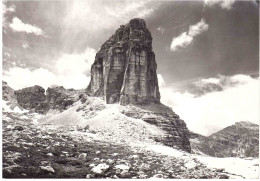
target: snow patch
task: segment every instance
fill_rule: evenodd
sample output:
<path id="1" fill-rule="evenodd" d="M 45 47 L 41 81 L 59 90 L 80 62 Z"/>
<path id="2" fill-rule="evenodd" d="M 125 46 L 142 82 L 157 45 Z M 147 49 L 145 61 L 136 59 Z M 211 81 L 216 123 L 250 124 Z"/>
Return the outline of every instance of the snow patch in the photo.
<path id="1" fill-rule="evenodd" d="M 233 174 L 237 176 L 241 176 L 247 179 L 255 179 L 259 178 L 259 159 L 257 158 L 245 159 L 229 157 L 227 158 L 220 158 L 207 156 L 191 154 L 186 152 L 181 151 L 176 149 L 161 145 L 142 145 L 148 150 L 150 150 L 155 152 L 161 154 L 174 157 L 183 159 L 185 163 L 185 167 L 189 168 L 193 168 L 195 165 L 194 159 L 196 159 L 210 168 L 224 169 L 227 173 Z"/>
<path id="2" fill-rule="evenodd" d="M 14 107 L 14 109 L 10 109 L 12 108 L 8 105 L 9 101 L 2 100 L 2 108 L 3 108 L 5 112 L 10 112 L 19 113 L 23 113 L 30 112 L 27 110 L 22 110 L 17 106 Z"/>
<path id="3" fill-rule="evenodd" d="M 257 164 L 259 163 L 259 159 L 245 160 L 247 159 L 235 158 L 231 157 L 225 158 L 207 157 L 197 156 L 197 159 L 206 165 L 210 168 L 224 168 L 226 172 L 242 176 L 248 179 L 254 179 L 259 178 L 259 167 Z"/>

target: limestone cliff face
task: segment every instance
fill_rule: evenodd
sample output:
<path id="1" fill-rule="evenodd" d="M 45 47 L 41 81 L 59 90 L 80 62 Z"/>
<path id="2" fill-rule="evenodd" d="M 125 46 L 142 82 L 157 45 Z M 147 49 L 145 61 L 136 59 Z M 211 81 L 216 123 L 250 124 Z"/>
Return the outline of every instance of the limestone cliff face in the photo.
<path id="1" fill-rule="evenodd" d="M 153 102 L 160 103 L 160 95 L 158 86 L 157 73 L 156 74 L 157 65 L 155 59 L 155 55 L 152 49 L 152 37 L 150 31 L 146 28 L 146 24 L 144 20 L 135 18 L 131 20 L 127 25 L 122 25 L 115 33 L 115 34 L 106 41 L 96 55 L 95 60 L 91 68 L 91 81 L 87 89 L 88 93 L 94 96 L 104 96 L 107 103 L 113 103 L 120 102 L 120 104 L 125 105 L 130 103 L 135 104 L 144 104 Z"/>

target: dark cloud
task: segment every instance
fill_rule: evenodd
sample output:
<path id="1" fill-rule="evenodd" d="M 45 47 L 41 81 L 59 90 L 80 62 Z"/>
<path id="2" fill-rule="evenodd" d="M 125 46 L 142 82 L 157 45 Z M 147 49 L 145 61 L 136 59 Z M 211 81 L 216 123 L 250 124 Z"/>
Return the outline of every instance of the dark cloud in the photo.
<path id="1" fill-rule="evenodd" d="M 217 74 L 230 75 L 241 73 L 247 74 L 254 72 L 258 72 L 259 31 L 258 27 L 259 21 L 259 16 L 258 9 L 252 2 L 237 2 L 232 5 L 232 9 L 228 10 L 215 6 L 208 8 L 203 12 L 203 4 L 192 2 L 178 2 L 167 4 L 156 12 L 156 21 L 150 20 L 154 24 L 152 29 L 160 25 L 168 28 L 165 28 L 164 36 L 162 36 L 158 33 L 153 33 L 154 41 L 154 47 L 156 54 L 158 65 L 159 73 L 161 73 L 167 83 L 171 83 L 199 77 L 210 77 Z M 206 22 L 209 26 L 208 31 L 197 36 L 192 45 L 181 51 L 169 52 L 166 46 L 170 46 L 171 39 L 188 30 L 190 25 L 194 24 L 199 21 L 202 17 L 205 18 Z M 172 13 L 168 13 L 170 8 Z"/>

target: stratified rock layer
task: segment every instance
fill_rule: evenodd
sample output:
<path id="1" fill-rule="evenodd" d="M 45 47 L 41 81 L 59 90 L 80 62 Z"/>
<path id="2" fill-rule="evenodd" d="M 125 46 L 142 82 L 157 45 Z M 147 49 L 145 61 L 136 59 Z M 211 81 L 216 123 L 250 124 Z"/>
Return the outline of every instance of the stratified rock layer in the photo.
<path id="1" fill-rule="evenodd" d="M 91 81 L 87 89 L 88 93 L 94 96 L 104 96 L 107 103 L 114 103 L 119 102 L 123 105 L 131 104 L 145 104 L 153 102 L 160 103 L 160 97 L 156 69 L 158 68 L 155 59 L 155 55 L 152 49 L 152 37 L 150 32 L 147 28 L 144 20 L 136 18 L 131 20 L 127 25 L 123 25 L 117 30 L 115 34 L 106 41 L 96 55 L 95 60 L 91 68 Z"/>
<path id="2" fill-rule="evenodd" d="M 123 109 L 122 113 L 129 117 L 135 118 L 136 119 L 140 119 L 150 124 L 155 125 L 167 133 L 163 136 L 160 136 L 152 138 L 154 140 L 158 142 L 162 143 L 167 146 L 173 147 L 189 152 L 191 152 L 190 142 L 189 141 L 190 135 L 185 122 L 179 118 L 179 116 L 172 111 L 172 109 L 162 104 L 151 104 L 147 105 L 144 105 L 136 107 L 137 106 L 128 106 Z"/>

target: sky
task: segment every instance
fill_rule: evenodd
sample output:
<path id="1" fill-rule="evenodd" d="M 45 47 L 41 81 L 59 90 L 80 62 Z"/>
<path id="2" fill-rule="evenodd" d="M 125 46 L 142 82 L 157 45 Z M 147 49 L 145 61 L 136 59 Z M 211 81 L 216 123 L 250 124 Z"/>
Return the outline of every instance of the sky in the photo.
<path id="1" fill-rule="evenodd" d="M 207 136 L 238 121 L 250 121 L 258 123 L 259 119 L 259 13 L 259 5 L 254 1 L 221 0 L 181 1 L 166 1 L 144 0 L 135 1 L 123 0 L 89 0 L 29 1 L 6 1 L 2 1 L 2 77 L 12 88 L 17 89 L 35 85 L 39 85 L 45 88 L 57 85 L 61 85 L 67 88 L 83 89 L 87 87 L 90 80 L 90 69 L 96 53 L 104 42 L 123 24 L 127 24 L 129 20 L 136 17 L 145 19 L 147 27 L 151 32 L 153 39 L 153 48 L 158 66 L 157 71 L 160 87 L 161 101 L 171 107 L 186 122 L 189 129 Z"/>

